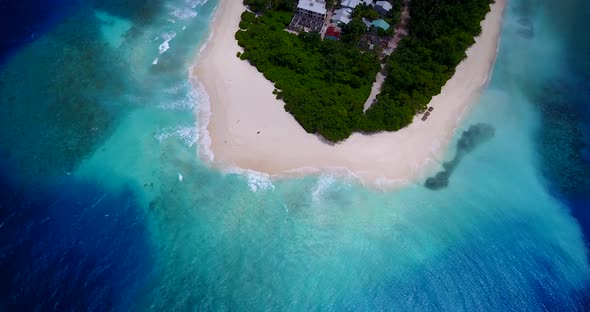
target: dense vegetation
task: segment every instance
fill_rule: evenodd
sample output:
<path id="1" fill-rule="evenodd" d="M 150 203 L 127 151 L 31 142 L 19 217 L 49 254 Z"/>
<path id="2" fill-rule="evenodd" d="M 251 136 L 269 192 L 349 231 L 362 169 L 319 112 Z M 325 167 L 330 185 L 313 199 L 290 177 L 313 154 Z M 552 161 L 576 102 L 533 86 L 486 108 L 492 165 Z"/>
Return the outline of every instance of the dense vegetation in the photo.
<path id="1" fill-rule="evenodd" d="M 377 101 L 366 113 L 369 120 L 361 130 L 370 132 L 384 130 L 392 131 L 400 129 L 410 123 L 414 114 L 425 109 L 433 96 L 439 94 L 442 87 L 453 75 L 456 67 L 465 57 L 465 51 L 474 41 L 474 37 L 481 32 L 480 22 L 489 10 L 489 5 L 493 0 L 412 0 L 410 4 L 410 35 L 404 38 L 389 59 L 387 68 L 388 74 Z"/>
<path id="2" fill-rule="evenodd" d="M 376 103 L 364 115 L 363 105 L 369 94 L 371 85 L 380 66 L 378 57 L 371 51 L 362 52 L 355 47 L 359 40 L 360 24 L 354 23 L 345 27 L 342 41 L 321 40 L 318 33 L 302 33 L 298 36 L 284 31 L 291 19 L 295 0 L 244 0 L 256 14 L 244 12 L 236 38 L 240 46 L 244 48 L 241 58 L 247 60 L 275 84 L 277 97 L 284 99 L 285 107 L 308 132 L 317 133 L 334 142 L 347 138 L 353 131 L 370 132 L 397 130 L 409 124 L 415 114 L 425 109 L 432 96 L 438 94 L 444 84 L 454 73 L 455 68 L 464 57 L 467 48 L 481 31 L 480 22 L 488 11 L 491 0 L 412 0 L 410 10 L 412 18 L 410 24 L 410 35 L 403 39 L 394 53 L 389 57 L 386 68 L 388 76 Z"/>
<path id="3" fill-rule="evenodd" d="M 385 16 L 381 16 L 378 12 L 373 6 L 362 4 L 358 5 L 354 10 L 352 14 L 352 18 L 360 18 L 364 17 L 371 21 L 379 19 L 383 19 L 392 26 L 399 22 L 402 7 L 402 3 L 400 0 L 396 0 L 392 2 L 392 8 L 390 12 Z"/>
<path id="4" fill-rule="evenodd" d="M 310 133 L 318 133 L 332 141 L 337 141 L 348 137 L 363 116 L 362 107 L 370 92 L 371 85 L 379 68 L 379 62 L 375 53 L 364 53 L 341 42 L 328 40 L 322 41 L 318 33 L 302 33 L 298 36 L 284 31 L 293 16 L 290 12 L 269 11 L 260 17 L 248 12 L 243 13 L 240 25 L 241 30 L 236 33 L 239 44 L 246 49 L 241 58 L 246 59 L 275 84 L 277 96 L 285 101 L 285 109 L 294 115 L 298 122 Z"/>
<path id="5" fill-rule="evenodd" d="M 290 12 L 296 7 L 297 0 L 243 0 L 243 3 L 248 6 L 248 8 L 252 11 L 260 14 L 270 10 L 285 11 Z"/>

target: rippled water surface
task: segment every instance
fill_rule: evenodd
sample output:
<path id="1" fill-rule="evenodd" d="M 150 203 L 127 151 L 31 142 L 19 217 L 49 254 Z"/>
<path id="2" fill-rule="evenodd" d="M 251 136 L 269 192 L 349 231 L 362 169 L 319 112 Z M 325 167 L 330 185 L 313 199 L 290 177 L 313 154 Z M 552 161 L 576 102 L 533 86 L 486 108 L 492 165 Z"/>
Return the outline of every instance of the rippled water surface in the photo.
<path id="1" fill-rule="evenodd" d="M 339 179 L 325 175 L 271 182 L 265 175 L 224 173 L 211 169 L 197 157 L 199 136 L 206 121 L 195 119 L 195 109 L 207 106 L 208 97 L 189 81 L 188 70 L 206 39 L 217 1 L 178 0 L 156 1 L 24 1 L 21 6 L 0 0 L 2 23 L 2 61 L 0 71 L 0 310 L 97 310 L 138 311 L 237 310 L 556 311 L 587 311 L 587 283 L 590 276 L 586 243 L 590 233 L 590 172 L 588 144 L 590 117 L 590 71 L 589 2 L 581 0 L 548 1 L 512 0 L 507 7 L 498 57 L 490 83 L 458 133 L 439 172 L 449 172 L 445 187 L 427 188 L 422 180 L 402 190 L 385 192 L 364 188 L 351 179 Z"/>

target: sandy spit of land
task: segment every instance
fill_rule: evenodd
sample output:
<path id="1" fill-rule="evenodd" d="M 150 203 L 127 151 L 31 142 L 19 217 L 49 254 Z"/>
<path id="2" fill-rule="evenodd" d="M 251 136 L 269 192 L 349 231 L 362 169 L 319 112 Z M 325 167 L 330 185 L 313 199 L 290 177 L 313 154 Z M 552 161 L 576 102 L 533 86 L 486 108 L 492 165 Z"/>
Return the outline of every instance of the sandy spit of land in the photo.
<path id="1" fill-rule="evenodd" d="M 264 173 L 277 177 L 323 172 L 352 174 L 366 184 L 377 185 L 400 185 L 423 179 L 425 174 L 441 162 L 446 147 L 471 104 L 476 101 L 482 88 L 486 84 L 496 56 L 506 0 L 496 0 L 486 18 L 482 23 L 483 31 L 474 44 L 467 52 L 467 58 L 457 67 L 456 72 L 430 104 L 435 109 L 427 121 L 420 120 L 421 116 L 415 116 L 413 124 L 396 132 L 386 132 L 369 135 L 354 134 L 344 142 L 333 145 L 327 143 L 315 135 L 307 133 L 283 107 L 284 103 L 275 99 L 273 84 L 247 62 L 236 57 L 237 52 L 242 50 L 237 44 L 234 35 L 238 28 L 241 13 L 245 10 L 241 0 L 220 0 L 212 26 L 212 37 L 198 57 L 191 73 L 198 87 L 204 87 L 210 99 L 210 105 L 199 105 L 196 113 L 200 122 L 209 121 L 200 137 L 200 155 L 214 166 L 224 169 L 240 168 Z"/>

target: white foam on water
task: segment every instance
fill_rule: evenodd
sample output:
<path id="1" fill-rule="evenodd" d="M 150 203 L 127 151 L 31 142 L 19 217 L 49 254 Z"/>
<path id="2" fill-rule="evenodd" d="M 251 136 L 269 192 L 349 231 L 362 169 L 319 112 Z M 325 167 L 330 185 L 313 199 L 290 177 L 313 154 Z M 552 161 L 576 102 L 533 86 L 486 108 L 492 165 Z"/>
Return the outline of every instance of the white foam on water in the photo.
<path id="1" fill-rule="evenodd" d="M 321 201 L 323 198 L 323 196 L 328 189 L 336 182 L 336 178 L 334 176 L 330 175 L 321 175 L 312 190 L 312 200 L 315 202 Z"/>
<path id="2" fill-rule="evenodd" d="M 176 34 L 176 32 L 175 32 L 171 31 L 173 32 L 168 32 L 161 35 L 161 38 L 165 40 L 164 41 L 163 43 L 159 45 L 159 54 L 162 54 L 170 49 L 170 41 L 175 38 Z"/>
<path id="3" fill-rule="evenodd" d="M 198 140 L 199 134 L 196 126 L 177 126 L 173 127 L 169 127 L 164 129 L 158 133 L 154 135 L 155 139 L 161 143 L 166 140 L 170 138 L 174 137 L 180 140 L 189 147 L 192 147 Z"/>
<path id="4" fill-rule="evenodd" d="M 191 19 L 197 16 L 197 12 L 191 9 L 187 8 L 177 8 L 179 9 L 175 9 L 169 14 L 176 18 L 180 20 L 184 20 Z"/>
<path id="5" fill-rule="evenodd" d="M 225 169 L 224 172 L 228 174 L 233 174 L 243 176 L 247 179 L 248 186 L 252 192 L 267 191 L 274 191 L 275 187 L 272 181 L 272 177 L 268 174 L 249 169 L 245 169 L 238 167 L 233 166 Z"/>
<path id="6" fill-rule="evenodd" d="M 280 176 L 288 177 L 295 176 L 307 176 L 315 174 L 319 175 L 321 177 L 331 177 L 337 180 L 345 181 L 347 182 L 362 183 L 363 179 L 358 175 L 349 169 L 345 167 L 340 167 L 336 166 L 332 167 L 321 168 L 307 166 L 284 171 L 286 172 Z"/>
<path id="7" fill-rule="evenodd" d="M 158 58 L 155 58 L 153 62 L 151 63 L 154 65 L 158 64 Z"/>
<path id="8" fill-rule="evenodd" d="M 169 15 L 170 15 L 179 20 L 185 20 L 192 19 L 198 16 L 198 12 L 194 10 L 199 3 L 200 5 L 199 1 L 185 1 L 186 6 L 182 6 L 168 5 L 167 7 L 170 11 Z"/>
<path id="9" fill-rule="evenodd" d="M 167 89 L 165 89 L 165 92 L 171 94 L 177 94 L 181 91 L 190 86 L 189 85 L 187 82 L 183 82 L 181 83 L 180 83 Z"/>
<path id="10" fill-rule="evenodd" d="M 208 131 L 208 127 L 211 114 L 210 103 L 210 99 L 203 86 L 197 79 L 192 77 L 190 78 L 193 82 L 194 90 L 197 96 L 195 100 L 196 104 L 196 112 L 198 116 L 197 120 L 199 143 L 199 153 L 202 159 L 211 163 L 214 161 L 215 157 L 211 149 L 211 138 Z"/>
<path id="11" fill-rule="evenodd" d="M 176 134 L 180 137 L 187 146 L 192 147 L 198 140 L 198 136 L 199 136 L 197 127 L 192 126 L 194 127 L 181 127 L 177 130 Z"/>
<path id="12" fill-rule="evenodd" d="M 194 8 L 199 5 L 203 6 L 204 5 L 209 1 L 207 0 L 185 0 L 185 3 L 191 7 Z"/>
<path id="13" fill-rule="evenodd" d="M 158 107 L 165 110 L 191 110 L 193 109 L 195 105 L 193 101 L 189 99 L 181 99 L 181 100 L 164 103 L 159 105 Z"/>
<path id="14" fill-rule="evenodd" d="M 183 180 L 183 175 L 179 173 L 178 174 L 178 178 L 179 182 L 182 182 Z"/>
<path id="15" fill-rule="evenodd" d="M 194 110 L 195 106 L 202 101 L 204 97 L 199 91 L 195 89 L 190 86 L 184 85 L 180 85 L 167 90 L 166 89 L 166 93 L 175 94 L 182 90 L 188 89 L 185 97 L 178 100 L 164 103 L 160 104 L 158 107 L 162 109 L 169 110 Z"/>
<path id="16" fill-rule="evenodd" d="M 266 190 L 274 190 L 275 188 L 274 184 L 271 181 L 269 176 L 267 175 L 256 172 L 248 172 L 246 175 L 248 179 L 248 185 L 250 189 L 254 192 Z"/>
<path id="17" fill-rule="evenodd" d="M 197 96 L 195 103 L 197 103 L 196 108 L 198 130 L 199 146 L 198 152 L 201 158 L 209 163 L 213 163 L 215 156 L 211 149 L 211 138 L 208 131 L 208 126 L 210 121 L 211 111 L 210 99 L 202 83 L 195 77 L 192 74 L 196 65 L 196 61 L 189 67 L 188 74 L 188 78 L 196 92 Z M 213 37 L 214 34 L 213 29 L 210 29 L 208 37 L 201 46 L 197 55 L 203 52 L 209 42 Z M 198 5 L 204 5 L 208 0 L 186 0 L 185 2 L 194 8 Z M 217 7 L 215 7 L 212 12 L 217 12 Z"/>
<path id="18" fill-rule="evenodd" d="M 274 184 L 272 183 L 271 178 L 268 174 L 266 174 L 251 170 L 246 170 L 240 169 L 239 174 L 245 175 L 248 181 L 248 185 L 251 191 L 254 192 L 263 191 L 274 190 L 275 188 Z"/>

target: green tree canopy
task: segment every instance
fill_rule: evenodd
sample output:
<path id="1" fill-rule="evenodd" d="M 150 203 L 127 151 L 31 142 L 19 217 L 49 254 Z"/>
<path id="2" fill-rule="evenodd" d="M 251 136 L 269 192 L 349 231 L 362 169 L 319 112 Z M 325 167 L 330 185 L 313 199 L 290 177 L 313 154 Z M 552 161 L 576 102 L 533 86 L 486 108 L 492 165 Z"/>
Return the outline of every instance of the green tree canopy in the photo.
<path id="1" fill-rule="evenodd" d="M 361 51 L 356 47 L 366 28 L 360 17 L 374 13 L 355 13 L 356 17 L 344 27 L 341 41 L 321 40 L 319 33 L 302 33 L 295 35 L 284 31 L 293 17 L 294 0 L 243 0 L 257 15 L 247 12 L 243 13 L 240 27 L 235 36 L 244 51 L 239 57 L 248 61 L 275 84 L 277 98 L 284 100 L 286 110 L 291 113 L 307 132 L 320 134 L 328 140 L 336 142 L 345 139 L 354 131 L 370 132 L 398 130 L 408 125 L 416 114 L 425 109 L 431 99 L 453 75 L 456 67 L 465 57 L 466 50 L 481 31 L 480 23 L 488 11 L 491 0 L 411 0 L 410 35 L 402 39 L 394 53 L 386 59 L 387 76 L 377 100 L 365 114 L 362 109 L 381 64 L 378 58 L 372 51 Z M 399 16 L 399 11 L 388 16 Z"/>

